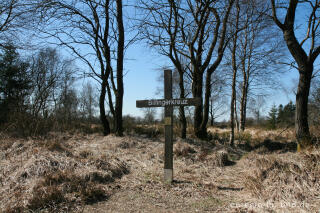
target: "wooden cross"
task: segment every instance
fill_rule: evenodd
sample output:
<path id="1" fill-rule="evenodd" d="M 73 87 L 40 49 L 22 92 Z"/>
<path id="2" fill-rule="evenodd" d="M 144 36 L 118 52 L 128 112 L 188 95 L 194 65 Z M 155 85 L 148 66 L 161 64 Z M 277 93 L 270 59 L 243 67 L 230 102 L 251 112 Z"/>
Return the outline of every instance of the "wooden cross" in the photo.
<path id="1" fill-rule="evenodd" d="M 202 99 L 198 98 L 174 99 L 172 99 L 172 70 L 164 70 L 164 99 L 142 100 L 136 100 L 136 107 L 140 108 L 147 107 L 165 107 L 165 115 L 164 120 L 165 132 L 165 151 L 164 172 L 164 181 L 168 183 L 172 183 L 173 179 L 173 106 L 183 106 L 200 105 Z"/>

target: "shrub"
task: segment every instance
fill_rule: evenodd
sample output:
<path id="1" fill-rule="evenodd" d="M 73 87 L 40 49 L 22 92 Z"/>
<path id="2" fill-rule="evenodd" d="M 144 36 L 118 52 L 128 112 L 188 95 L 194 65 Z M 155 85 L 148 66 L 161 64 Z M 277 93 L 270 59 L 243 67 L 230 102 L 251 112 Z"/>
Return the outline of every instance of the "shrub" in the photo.
<path id="1" fill-rule="evenodd" d="M 27 208 L 30 210 L 37 211 L 41 210 L 45 208 L 53 208 L 57 205 L 61 203 L 66 201 L 64 194 L 57 186 L 50 186 L 43 188 L 45 187 L 36 188 L 33 192 L 31 200 L 30 199 Z"/>
<path id="2" fill-rule="evenodd" d="M 216 152 L 213 156 L 213 158 L 209 158 L 212 160 L 214 166 L 220 167 L 229 166 L 233 164 L 233 162 L 229 160 L 228 155 L 229 154 L 225 151 L 224 150 Z"/>
<path id="3" fill-rule="evenodd" d="M 156 138 L 160 135 L 163 134 L 162 130 L 160 130 L 164 128 L 159 128 L 159 127 L 155 125 L 151 126 L 149 126 L 143 125 L 145 126 L 140 125 L 139 126 L 135 126 L 133 130 L 134 132 L 135 133 L 142 136 L 144 135 L 145 136 L 148 138 Z"/>
<path id="4" fill-rule="evenodd" d="M 84 150 L 80 152 L 79 155 L 81 158 L 88 158 L 89 156 L 93 156 L 93 153 L 92 152 L 87 150 Z"/>
<path id="5" fill-rule="evenodd" d="M 195 153 L 196 153 L 196 152 L 193 147 L 192 148 L 189 144 L 185 143 L 179 142 L 175 144 L 173 153 L 177 156 L 180 157 L 180 156 L 183 157 L 187 157 Z"/>
<path id="6" fill-rule="evenodd" d="M 91 204 L 108 199 L 109 197 L 109 193 L 108 195 L 102 187 L 95 186 L 93 185 L 89 185 L 81 190 L 81 196 L 83 201 L 87 204 Z"/>
<path id="7" fill-rule="evenodd" d="M 122 141 L 118 146 L 119 148 L 124 149 L 128 149 L 137 145 L 138 144 L 134 141 Z"/>

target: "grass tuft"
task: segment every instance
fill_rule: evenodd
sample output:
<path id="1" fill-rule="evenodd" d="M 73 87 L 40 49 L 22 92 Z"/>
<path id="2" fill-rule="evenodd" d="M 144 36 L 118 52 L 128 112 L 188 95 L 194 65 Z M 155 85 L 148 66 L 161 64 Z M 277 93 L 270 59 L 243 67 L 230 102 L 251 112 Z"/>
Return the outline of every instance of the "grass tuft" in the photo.
<path id="1" fill-rule="evenodd" d="M 174 150 L 173 152 L 175 156 L 180 157 L 190 157 L 192 154 L 196 153 L 195 149 L 191 146 L 188 144 L 187 143 L 177 142 L 174 146 Z"/>
<path id="2" fill-rule="evenodd" d="M 89 185 L 89 186 L 82 189 L 81 192 L 81 197 L 83 201 L 87 204 L 93 204 L 97 202 L 103 201 L 108 199 L 110 195 L 107 193 L 105 191 L 102 187 L 95 186 L 93 185 Z"/>
<path id="3" fill-rule="evenodd" d="M 256 165 L 252 174 L 246 177 L 244 183 L 246 188 L 254 195 L 260 197 L 268 197 L 278 201 L 284 198 L 299 201 L 307 201 L 307 198 L 316 196 L 318 191 L 320 190 L 320 186 L 316 180 L 320 180 L 320 154 L 317 150 L 315 153 L 303 153 L 302 155 L 294 154 L 295 158 L 289 157 L 285 158 L 273 157 L 260 157 L 255 161 Z"/>
<path id="4" fill-rule="evenodd" d="M 33 190 L 32 197 L 29 201 L 29 203 L 27 206 L 27 210 L 38 211 L 47 208 L 53 208 L 59 204 L 66 201 L 64 194 L 58 187 L 54 186 L 50 186 L 46 187 L 40 187 Z"/>

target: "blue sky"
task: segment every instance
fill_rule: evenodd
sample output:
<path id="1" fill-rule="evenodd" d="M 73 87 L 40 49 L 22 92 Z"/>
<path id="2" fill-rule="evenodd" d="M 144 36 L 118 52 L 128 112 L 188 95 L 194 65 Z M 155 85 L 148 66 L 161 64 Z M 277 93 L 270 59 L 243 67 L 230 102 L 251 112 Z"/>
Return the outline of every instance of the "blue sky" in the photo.
<path id="1" fill-rule="evenodd" d="M 129 114 L 133 116 L 143 116 L 142 110 L 135 107 L 136 105 L 136 100 L 156 98 L 163 98 L 156 94 L 156 91 L 162 82 L 157 81 L 162 66 L 171 66 L 170 60 L 163 56 L 158 55 L 155 51 L 149 48 L 144 43 L 137 43 L 129 48 L 126 55 L 127 60 L 125 62 L 125 72 L 127 73 L 124 78 L 125 93 L 124 96 L 124 115 Z M 293 92 L 286 93 L 283 89 L 279 87 L 270 92 L 270 96 L 267 97 L 267 102 L 262 111 L 263 115 L 266 115 L 273 104 L 279 105 L 280 104 L 287 104 L 290 100 L 295 101 L 295 98 Z M 297 71 L 293 69 L 281 76 L 281 85 L 288 90 L 293 87 L 293 79 L 297 79 Z M 228 119 L 229 115 L 227 112 L 226 115 L 221 117 L 220 119 Z M 285 66 L 283 69 L 287 69 Z"/>
<path id="2" fill-rule="evenodd" d="M 162 98 L 156 95 L 157 87 L 161 84 L 157 80 L 161 67 L 165 66 L 170 65 L 169 61 L 166 58 L 155 53 L 144 45 L 140 43 L 141 44 L 136 44 L 130 47 L 127 52 L 126 57 L 125 66 L 124 64 L 125 73 L 127 73 L 124 78 L 124 86 L 125 90 L 124 99 L 124 114 L 129 114 L 135 116 L 142 116 L 143 114 L 141 109 L 136 108 L 136 100 L 148 99 L 155 98 Z"/>

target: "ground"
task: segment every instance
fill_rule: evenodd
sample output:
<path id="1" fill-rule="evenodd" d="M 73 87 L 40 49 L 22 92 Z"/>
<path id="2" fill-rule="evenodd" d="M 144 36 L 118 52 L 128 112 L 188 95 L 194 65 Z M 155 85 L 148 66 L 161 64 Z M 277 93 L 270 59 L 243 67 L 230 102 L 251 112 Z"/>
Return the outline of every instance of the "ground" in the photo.
<path id="1" fill-rule="evenodd" d="M 53 136 L 62 146 L 55 143 L 35 145 L 38 141 L 2 138 L 2 143 L 6 142 L 6 146 L 2 146 L 2 151 L 0 156 L 2 173 L 0 179 L 2 184 L 0 206 L 4 212 L 34 211 L 75 212 L 251 212 L 317 212 L 320 208 L 320 152 L 316 149 L 297 153 L 292 142 L 282 132 L 272 133 L 263 131 L 257 132 L 249 130 L 238 139 L 238 148 L 228 147 L 218 136 L 223 137 L 223 130 L 211 129 L 214 137 L 211 141 L 200 141 L 193 139 L 182 140 L 176 137 L 174 147 L 174 181 L 171 185 L 163 182 L 163 155 L 164 145 L 163 138 L 148 138 L 143 135 L 128 135 L 124 137 L 118 137 L 111 135 L 106 137 L 96 134 L 91 135 L 63 136 L 59 135 Z M 58 202 L 51 202 L 52 196 L 42 196 L 53 205 L 40 204 L 30 205 L 34 200 L 35 192 L 37 188 L 43 189 L 45 195 L 54 184 L 61 193 L 65 192 L 64 198 Z M 79 189 L 70 190 L 71 175 L 76 180 L 84 180 L 85 175 L 87 181 L 94 184 L 94 190 L 99 186 L 108 196 L 94 195 Z M 51 163 L 46 164 L 46 169 L 59 167 L 43 172 L 41 165 L 35 166 L 37 162 L 49 162 L 49 157 Z M 62 175 L 57 178 L 52 174 L 62 171 Z M 50 186 L 43 184 L 44 180 L 50 179 Z M 262 141 L 257 140 L 256 136 L 269 139 Z M 75 203 L 71 206 L 63 207 L 67 203 Z M 65 171 L 72 171 L 72 174 L 67 175 Z M 64 185 L 61 176 L 68 184 Z M 107 169 L 100 165 L 109 165 Z M 88 189 L 88 185 L 82 185 Z"/>

